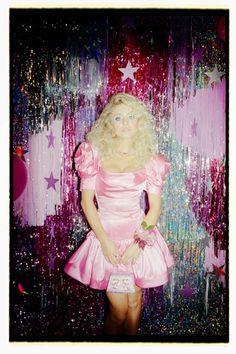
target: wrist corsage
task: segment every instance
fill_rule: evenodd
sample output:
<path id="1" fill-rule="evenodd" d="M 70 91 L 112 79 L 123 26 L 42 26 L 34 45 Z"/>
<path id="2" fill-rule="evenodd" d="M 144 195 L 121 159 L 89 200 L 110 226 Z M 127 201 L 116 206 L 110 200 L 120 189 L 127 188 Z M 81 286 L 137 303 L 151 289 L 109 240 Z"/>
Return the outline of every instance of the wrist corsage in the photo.
<path id="1" fill-rule="evenodd" d="M 154 229 L 155 225 L 147 225 L 147 224 L 144 220 L 139 227 L 135 232 L 134 239 L 134 243 L 137 243 L 139 247 L 143 250 L 147 244 L 147 246 L 152 246 L 154 245 L 156 234 Z"/>

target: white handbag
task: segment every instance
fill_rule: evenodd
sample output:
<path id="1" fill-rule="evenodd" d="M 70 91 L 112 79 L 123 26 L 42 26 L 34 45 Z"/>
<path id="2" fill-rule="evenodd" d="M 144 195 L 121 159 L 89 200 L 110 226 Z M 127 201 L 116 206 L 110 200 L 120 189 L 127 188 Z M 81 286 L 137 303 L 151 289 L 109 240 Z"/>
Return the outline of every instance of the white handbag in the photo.
<path id="1" fill-rule="evenodd" d="M 110 277 L 109 282 L 107 288 L 107 292 L 118 293 L 134 293 L 135 291 L 135 287 L 134 278 L 133 274 L 118 273 L 114 273 L 110 275 Z"/>

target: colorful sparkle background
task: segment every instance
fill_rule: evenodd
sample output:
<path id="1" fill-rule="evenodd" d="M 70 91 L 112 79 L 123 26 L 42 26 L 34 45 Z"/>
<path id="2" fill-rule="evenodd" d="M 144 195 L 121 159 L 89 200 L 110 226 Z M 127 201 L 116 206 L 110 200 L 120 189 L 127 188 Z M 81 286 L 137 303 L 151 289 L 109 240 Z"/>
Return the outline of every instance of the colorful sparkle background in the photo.
<path id="1" fill-rule="evenodd" d="M 228 84 L 228 10 L 169 10 L 147 9 L 118 10 L 92 9 L 10 9 L 11 140 L 12 161 L 10 260 L 10 341 L 110 341 L 102 333 L 107 304 L 103 292 L 90 289 L 64 274 L 63 269 L 66 260 L 83 241 L 89 229 L 81 209 L 78 182 L 73 163 L 73 155 L 77 145 L 81 142 L 112 94 L 122 92 L 134 94 L 144 101 L 155 118 L 155 127 L 158 135 L 157 148 L 169 158 L 172 167 L 163 192 L 163 210 L 158 224 L 176 259 L 176 267 L 171 274 L 171 281 L 167 286 L 143 290 L 143 309 L 138 338 L 142 341 L 228 341 L 228 174 L 227 116 L 228 108 L 227 92 Z"/>

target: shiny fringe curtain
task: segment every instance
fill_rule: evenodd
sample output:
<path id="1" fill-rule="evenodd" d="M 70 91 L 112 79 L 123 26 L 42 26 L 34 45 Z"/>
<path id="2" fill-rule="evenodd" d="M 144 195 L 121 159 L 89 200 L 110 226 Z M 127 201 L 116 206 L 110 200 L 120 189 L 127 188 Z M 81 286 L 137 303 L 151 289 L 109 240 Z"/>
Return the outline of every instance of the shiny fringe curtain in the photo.
<path id="1" fill-rule="evenodd" d="M 177 265 L 167 286 L 143 291 L 143 311 L 140 333 L 165 336 L 198 335 L 221 337 L 227 334 L 227 223 L 226 142 L 227 11 L 182 12 L 164 11 L 133 11 L 65 10 L 63 14 L 58 10 L 11 10 L 11 105 L 12 153 L 20 146 L 24 151 L 22 163 L 27 167 L 28 175 L 27 186 L 14 203 L 12 217 L 14 226 L 12 234 L 12 270 L 11 275 L 12 313 L 11 336 L 18 340 L 30 338 L 79 338 L 87 333 L 88 327 L 92 336 L 100 335 L 105 308 L 103 295 L 80 285 L 67 278 L 63 271 L 63 265 L 70 254 L 80 245 L 89 229 L 80 208 L 77 176 L 74 169 L 73 156 L 77 145 L 81 142 L 112 94 L 119 92 L 131 93 L 143 100 L 154 117 L 158 150 L 166 154 L 171 163 L 171 172 L 167 178 L 163 195 L 163 210 L 158 224 L 177 260 Z M 18 177 L 12 183 L 21 183 L 20 171 L 16 171 Z M 66 300 L 67 306 L 66 315 L 62 308 Z M 74 302 L 80 307 L 75 311 Z M 36 326 L 38 334 L 33 333 Z M 100 304 L 99 312 L 96 303 Z"/>

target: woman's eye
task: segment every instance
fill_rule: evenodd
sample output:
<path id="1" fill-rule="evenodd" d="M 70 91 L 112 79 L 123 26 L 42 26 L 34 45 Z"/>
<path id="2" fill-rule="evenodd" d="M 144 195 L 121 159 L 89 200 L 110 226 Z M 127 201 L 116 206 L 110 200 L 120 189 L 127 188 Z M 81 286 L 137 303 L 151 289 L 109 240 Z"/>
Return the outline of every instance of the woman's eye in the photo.
<path id="1" fill-rule="evenodd" d="M 135 117 L 135 115 L 131 113 L 132 114 L 126 115 L 128 116 L 124 116 L 118 115 L 114 116 L 114 121 L 120 121 L 126 117 L 126 119 L 133 120 Z"/>

